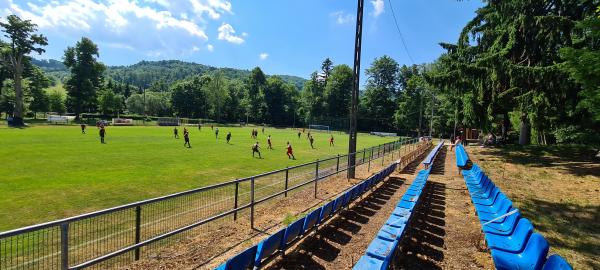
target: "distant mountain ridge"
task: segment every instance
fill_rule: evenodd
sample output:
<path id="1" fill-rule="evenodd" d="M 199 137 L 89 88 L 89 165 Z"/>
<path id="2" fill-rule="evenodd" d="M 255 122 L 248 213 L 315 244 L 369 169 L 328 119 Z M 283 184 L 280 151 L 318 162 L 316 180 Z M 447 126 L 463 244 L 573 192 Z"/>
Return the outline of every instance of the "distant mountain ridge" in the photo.
<path id="1" fill-rule="evenodd" d="M 106 77 L 110 78 L 116 81 L 130 84 L 139 87 L 149 88 L 153 83 L 161 81 L 169 85 L 175 82 L 194 75 L 199 75 L 210 74 L 217 71 L 221 71 L 225 77 L 231 80 L 243 80 L 249 76 L 250 72 L 249 70 L 230 68 L 219 68 L 202 64 L 177 60 L 146 61 L 144 60 L 132 65 L 126 66 L 107 66 Z M 62 81 L 69 75 L 68 70 L 61 61 L 52 59 L 44 60 L 32 59 L 32 64 L 40 67 L 48 74 L 57 78 Z M 284 75 L 277 75 L 287 82 L 294 84 L 300 91 L 307 80 L 298 76 Z"/>

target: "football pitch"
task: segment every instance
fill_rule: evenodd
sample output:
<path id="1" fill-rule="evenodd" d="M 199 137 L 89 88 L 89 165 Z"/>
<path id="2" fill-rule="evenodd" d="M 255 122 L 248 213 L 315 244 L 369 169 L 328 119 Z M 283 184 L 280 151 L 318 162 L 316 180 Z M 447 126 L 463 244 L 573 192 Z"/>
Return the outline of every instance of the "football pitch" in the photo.
<path id="1" fill-rule="evenodd" d="M 79 126 L 60 126 L 41 125 L 17 129 L 0 126 L 0 212 L 0 231 L 7 230 L 75 215 L 235 179 L 346 153 L 348 145 L 348 134 L 334 133 L 335 146 L 329 146 L 329 133 L 313 132 L 315 150 L 311 148 L 305 133 L 298 139 L 297 130 L 266 128 L 264 135 L 260 129 L 257 140 L 251 138 L 252 127 L 219 127 L 219 139 L 215 139 L 215 131 L 203 125 L 201 132 L 197 127 L 189 127 L 191 148 L 184 147 L 183 127 L 179 127 L 179 139 L 174 139 L 172 127 L 149 126 L 145 127 L 107 127 L 106 144 L 100 144 L 97 127 L 87 127 L 87 134 L 81 134 Z M 392 141 L 398 138 L 383 138 L 366 134 L 358 134 L 358 149 L 369 147 Z M 251 147 L 256 141 L 260 143 L 262 159 L 253 158 Z M 292 144 L 296 160 L 289 160 L 286 155 L 286 141 Z M 267 149 L 267 137 L 272 136 L 273 150 Z M 231 143 L 227 145 L 225 137 L 228 132 L 232 133 Z"/>

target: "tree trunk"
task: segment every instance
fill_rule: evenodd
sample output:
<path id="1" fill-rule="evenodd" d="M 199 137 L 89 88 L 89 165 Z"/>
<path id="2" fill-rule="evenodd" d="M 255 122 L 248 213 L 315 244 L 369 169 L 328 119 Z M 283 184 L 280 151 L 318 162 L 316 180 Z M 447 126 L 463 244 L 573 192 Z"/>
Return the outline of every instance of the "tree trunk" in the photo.
<path id="1" fill-rule="evenodd" d="M 23 117 L 24 115 L 23 93 L 22 86 L 22 70 L 23 70 L 21 62 L 17 60 L 15 67 L 13 80 L 14 78 L 15 101 L 15 105 L 13 113 L 13 125 L 20 126 L 24 125 Z"/>
<path id="2" fill-rule="evenodd" d="M 508 131 L 510 124 L 508 112 L 505 112 L 503 116 L 502 128 L 502 132 L 501 137 L 502 135 L 502 140 L 506 143 L 507 141 Z"/>
<path id="3" fill-rule="evenodd" d="M 519 140 L 519 144 L 522 145 L 526 145 L 530 144 L 530 135 L 531 127 L 525 114 L 524 113 L 521 117 L 520 129 Z"/>

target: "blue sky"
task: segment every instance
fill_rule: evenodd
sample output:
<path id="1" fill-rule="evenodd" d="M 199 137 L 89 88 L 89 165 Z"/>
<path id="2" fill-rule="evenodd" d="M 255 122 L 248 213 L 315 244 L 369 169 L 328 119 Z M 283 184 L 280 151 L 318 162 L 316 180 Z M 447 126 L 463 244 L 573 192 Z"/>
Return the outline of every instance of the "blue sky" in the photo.
<path id="1" fill-rule="evenodd" d="M 48 37 L 49 45 L 41 58 L 61 59 L 65 48 L 73 45 L 83 36 L 91 38 L 100 47 L 100 60 L 109 65 L 130 65 L 142 60 L 178 59 L 221 67 L 249 69 L 259 65 L 267 74 L 288 74 L 308 78 L 311 73 L 319 68 L 324 58 L 330 57 L 335 64 L 352 64 L 356 7 L 356 0 L 241 0 L 237 1 L 217 0 L 64 0 L 43 1 L 37 0 L 0 0 L 0 17 L 16 14 L 38 24 L 40 32 Z M 475 10 L 482 5 L 481 1 L 431 0 L 391 0 L 401 30 L 414 63 L 432 62 L 444 51 L 439 47 L 438 42 L 455 42 L 461 29 L 474 15 Z M 412 64 L 403 47 L 393 19 L 388 0 L 365 0 L 362 65 L 364 71 L 376 57 L 388 54 L 402 64 Z"/>

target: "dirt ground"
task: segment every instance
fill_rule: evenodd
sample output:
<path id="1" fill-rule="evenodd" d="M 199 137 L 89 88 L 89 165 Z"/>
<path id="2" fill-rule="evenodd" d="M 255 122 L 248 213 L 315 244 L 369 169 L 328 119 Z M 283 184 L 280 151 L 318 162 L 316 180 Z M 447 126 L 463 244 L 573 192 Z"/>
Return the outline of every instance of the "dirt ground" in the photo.
<path id="1" fill-rule="evenodd" d="M 549 151 L 526 149 L 467 147 L 471 159 L 483 169 L 550 243 L 552 253 L 557 253 L 566 258 L 575 269 L 600 269 L 600 187 L 600 166 L 596 160 L 583 158 L 581 152 L 576 149 Z M 485 245 L 481 229 L 463 179 L 456 170 L 454 153 L 444 146 L 437 158 L 423 195 L 422 205 L 417 210 L 392 264 L 392 269 L 493 269 L 493 262 Z M 228 220 L 192 232 L 193 237 L 186 237 L 173 246 L 151 255 L 149 259 L 138 262 L 127 269 L 211 269 L 242 250 L 255 244 L 290 221 L 322 204 L 359 180 L 348 181 L 342 176 L 319 183 L 319 190 L 323 190 L 315 199 L 312 186 L 292 194 L 287 198 L 259 206 L 256 210 L 257 215 L 256 229 L 250 229 L 247 212 L 240 215 L 238 221 L 233 223 Z M 362 255 L 420 169 L 421 156 L 401 172 L 396 172 L 383 184 L 298 243 L 287 250 L 284 257 L 279 256 L 267 265 L 266 269 L 350 269 Z M 359 178 L 363 179 L 381 168 L 380 161 L 372 163 L 372 169 L 367 173 L 365 165 L 359 169 Z M 271 209 L 285 209 L 276 212 Z"/>
<path id="2" fill-rule="evenodd" d="M 379 159 L 373 161 L 370 165 L 366 164 L 357 167 L 357 179 L 347 180 L 344 173 L 321 180 L 318 184 L 318 193 L 315 198 L 314 189 L 312 184 L 293 192 L 289 193 L 287 198 L 278 198 L 256 206 L 255 213 L 255 229 L 251 228 L 249 220 L 249 211 L 246 210 L 238 214 L 237 222 L 231 222 L 232 216 L 228 216 L 217 222 L 213 222 L 208 225 L 204 225 L 189 232 L 164 248 L 158 248 L 144 251 L 144 255 L 149 253 L 149 257 L 122 268 L 125 269 L 212 269 L 239 252 L 256 244 L 270 234 L 280 229 L 287 221 L 291 221 L 330 200 L 345 190 L 383 168 L 383 164 L 387 166 L 392 161 L 392 156 L 388 155 L 383 162 Z M 408 150 L 403 150 L 402 155 L 407 154 Z M 396 160 L 399 153 L 395 153 Z"/>
<path id="3" fill-rule="evenodd" d="M 438 161 L 432 169 L 432 175 L 423 195 L 423 203 L 409 227 L 408 233 L 392 265 L 392 269 L 493 269 L 491 258 L 483 245 L 479 222 L 475 216 L 473 207 L 468 196 L 464 180 L 456 174 L 453 155 L 446 156 L 445 147 L 438 157 Z M 385 222 L 408 187 L 415 177 L 420 167 L 421 157 L 400 173 L 394 173 L 384 185 L 361 201 L 357 203 L 330 224 L 300 244 L 283 258 L 277 259 L 268 269 L 350 269 L 362 255 L 381 227 Z"/>

